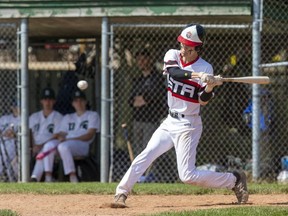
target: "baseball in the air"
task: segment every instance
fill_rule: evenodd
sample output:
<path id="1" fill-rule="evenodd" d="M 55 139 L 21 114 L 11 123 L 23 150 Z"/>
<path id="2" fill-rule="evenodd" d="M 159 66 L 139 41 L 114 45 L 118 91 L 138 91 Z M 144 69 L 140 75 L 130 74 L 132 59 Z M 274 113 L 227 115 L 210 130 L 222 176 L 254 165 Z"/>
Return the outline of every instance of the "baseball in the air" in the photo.
<path id="1" fill-rule="evenodd" d="M 80 80 L 79 82 L 78 80 L 77 86 L 80 90 L 84 90 L 87 89 L 88 85 L 88 82 L 84 80 Z"/>

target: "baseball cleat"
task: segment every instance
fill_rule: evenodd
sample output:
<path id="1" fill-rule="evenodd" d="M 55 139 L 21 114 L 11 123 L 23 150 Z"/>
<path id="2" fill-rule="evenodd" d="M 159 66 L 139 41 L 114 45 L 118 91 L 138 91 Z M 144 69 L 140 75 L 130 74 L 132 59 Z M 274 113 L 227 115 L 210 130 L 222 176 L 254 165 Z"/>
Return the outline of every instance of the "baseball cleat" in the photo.
<path id="1" fill-rule="evenodd" d="M 242 171 L 235 171 L 232 173 L 236 176 L 237 180 L 234 188 L 232 188 L 237 198 L 238 202 L 238 204 L 243 204 L 247 203 L 249 196 L 249 194 L 247 188 L 246 174 Z"/>
<path id="2" fill-rule="evenodd" d="M 112 208 L 126 208 L 126 204 L 125 202 L 127 198 L 128 197 L 124 194 L 117 194 L 114 198 L 114 204 L 113 202 Z"/>

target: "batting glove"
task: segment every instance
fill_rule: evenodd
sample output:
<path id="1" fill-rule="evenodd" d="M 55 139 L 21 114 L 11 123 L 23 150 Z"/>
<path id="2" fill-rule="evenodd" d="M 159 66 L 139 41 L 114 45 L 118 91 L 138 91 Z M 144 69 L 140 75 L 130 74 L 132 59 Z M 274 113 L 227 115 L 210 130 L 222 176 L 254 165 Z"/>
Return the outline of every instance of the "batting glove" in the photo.
<path id="1" fill-rule="evenodd" d="M 207 92 L 211 92 L 215 86 L 219 86 L 223 84 L 222 77 L 219 75 L 215 76 L 214 77 L 214 82 L 213 84 L 207 83 L 206 88 L 205 86 L 205 91 Z"/>
<path id="2" fill-rule="evenodd" d="M 213 84 L 215 83 L 215 79 L 213 75 L 202 72 L 199 73 L 199 78 L 200 78 L 202 82 L 209 84 Z"/>
<path id="3" fill-rule="evenodd" d="M 215 80 L 215 81 L 214 85 L 217 86 L 219 86 L 223 84 L 223 81 L 221 75 L 216 75 L 218 76 L 214 76 Z"/>

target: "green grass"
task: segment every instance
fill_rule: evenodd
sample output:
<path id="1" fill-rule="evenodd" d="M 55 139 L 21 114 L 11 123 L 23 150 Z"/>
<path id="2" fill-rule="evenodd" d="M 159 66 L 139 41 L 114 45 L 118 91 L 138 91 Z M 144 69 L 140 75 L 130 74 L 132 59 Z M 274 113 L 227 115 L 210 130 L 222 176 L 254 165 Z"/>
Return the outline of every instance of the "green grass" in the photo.
<path id="1" fill-rule="evenodd" d="M 19 216 L 17 213 L 10 210 L 9 210 L 4 209 L 0 210 L 0 216 Z"/>
<path id="2" fill-rule="evenodd" d="M 41 194 L 97 194 L 101 195 L 114 194 L 117 183 L 95 183 L 81 183 L 77 184 L 65 183 L 0 183 L 0 194 L 24 193 Z M 170 184 L 150 183 L 148 184 L 136 184 L 134 188 L 132 193 L 136 195 L 160 195 L 158 194 L 167 195 L 193 195 L 216 194 L 233 194 L 232 190 L 220 189 L 213 189 L 196 187 L 196 186 L 187 185 L 180 183 Z M 251 194 L 288 194 L 288 189 L 287 185 L 280 185 L 276 183 L 272 184 L 270 183 L 254 184 L 250 183 L 248 186 L 249 192 Z"/>
<path id="3" fill-rule="evenodd" d="M 166 212 L 157 214 L 149 215 L 152 216 L 192 216 L 190 215 L 197 216 L 287 216 L 288 214 L 288 208 L 286 207 L 238 207 L 236 208 L 232 208 L 212 209 L 202 210 L 192 211 L 172 212 Z"/>
<path id="4" fill-rule="evenodd" d="M 117 183 L 102 183 L 94 182 L 92 183 L 81 183 L 77 184 L 65 183 L 0 183 L 0 194 L 45 194 L 49 195 L 76 194 L 81 194 L 114 195 Z M 182 184 L 183 183 L 168 184 L 150 183 L 148 184 L 136 184 L 132 193 L 136 195 L 194 195 L 217 194 L 233 194 L 232 190 L 202 188 L 194 186 Z M 284 216 L 288 215 L 288 208 L 280 207 L 232 207 L 234 208 L 222 209 L 215 209 L 191 211 L 186 211 L 174 213 L 170 212 L 152 215 L 155 216 L 186 216 L 190 215 L 201 216 L 223 216 L 229 216 L 227 215 L 236 216 L 248 215 L 265 216 Z M 276 183 L 263 183 L 259 184 L 253 183 L 249 183 L 248 187 L 250 194 L 284 194 L 288 194 L 288 189 L 287 185 L 280 185 Z M 9 210 L 0 210 L 0 216 L 18 216 L 18 214 Z"/>

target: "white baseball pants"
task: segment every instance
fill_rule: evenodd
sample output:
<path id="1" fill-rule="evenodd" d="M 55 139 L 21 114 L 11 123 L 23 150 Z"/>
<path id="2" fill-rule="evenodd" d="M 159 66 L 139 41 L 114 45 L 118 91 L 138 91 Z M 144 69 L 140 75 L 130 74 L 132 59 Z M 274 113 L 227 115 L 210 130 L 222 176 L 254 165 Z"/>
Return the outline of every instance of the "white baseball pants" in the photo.
<path id="1" fill-rule="evenodd" d="M 51 172 L 53 171 L 53 167 L 55 155 L 58 152 L 55 150 L 49 154 L 41 160 L 36 160 L 36 161 L 31 177 L 37 179 L 37 181 L 40 181 L 44 171 L 47 172 Z M 44 145 L 40 152 L 45 152 L 55 147 L 60 143 L 59 140 L 55 139 L 53 140 L 51 140 L 44 144 Z"/>
<path id="2" fill-rule="evenodd" d="M 66 176 L 72 172 L 75 172 L 75 166 L 73 158 L 73 156 L 87 156 L 89 152 L 89 143 L 87 142 L 76 140 L 68 140 L 63 142 L 58 145 L 58 151 L 62 160 L 63 164 L 64 172 Z"/>
<path id="3" fill-rule="evenodd" d="M 224 188 L 231 189 L 235 186 L 236 178 L 232 173 L 222 173 L 210 171 L 204 171 L 196 170 L 195 161 L 196 163 L 196 151 L 202 131 L 202 122 L 200 116 L 190 116 L 183 118 L 172 118 L 169 114 L 167 118 L 153 134 L 145 149 L 135 158 L 130 167 L 116 188 L 116 194 L 124 193 L 125 195 L 129 194 L 135 184 L 146 170 L 152 163 L 158 157 L 169 150 L 174 146 L 176 152 L 178 173 L 181 181 L 184 183 L 205 187 L 218 188 Z"/>

